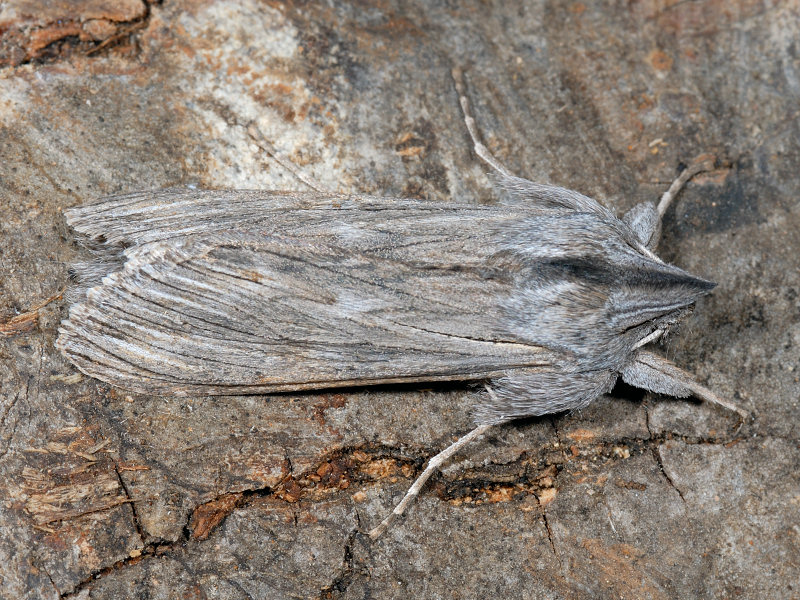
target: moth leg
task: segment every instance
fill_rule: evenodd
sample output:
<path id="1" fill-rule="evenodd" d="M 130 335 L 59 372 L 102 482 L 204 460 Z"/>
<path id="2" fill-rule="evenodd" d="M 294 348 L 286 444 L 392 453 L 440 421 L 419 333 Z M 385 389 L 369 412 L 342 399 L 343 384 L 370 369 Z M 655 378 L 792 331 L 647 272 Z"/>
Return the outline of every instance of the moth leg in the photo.
<path id="1" fill-rule="evenodd" d="M 315 180 L 304 173 L 292 163 L 279 157 L 274 147 L 266 138 L 257 126 L 252 122 L 248 127 L 247 132 L 259 147 L 278 164 L 297 178 L 301 182 L 317 192 L 328 195 L 339 195 L 335 192 L 331 191 Z"/>
<path id="2" fill-rule="evenodd" d="M 649 202 L 645 202 L 635 206 L 623 216 L 623 221 L 627 223 L 648 250 L 654 250 L 660 237 L 662 225 L 662 219 L 666 211 L 688 181 L 698 174 L 713 169 L 714 159 L 708 155 L 702 155 L 694 160 L 687 168 L 683 170 L 661 197 L 657 206 Z"/>
<path id="3" fill-rule="evenodd" d="M 493 424 L 482 424 L 460 438 L 448 447 L 430 459 L 427 466 L 414 482 L 403 498 L 389 515 L 377 526 L 370 531 L 368 535 L 373 541 L 381 536 L 391 525 L 397 517 L 403 514 L 410 504 L 418 495 L 425 483 L 442 464 L 467 444 L 478 438 L 490 428 Z M 487 387 L 491 395 L 491 390 Z"/>
<path id="4" fill-rule="evenodd" d="M 637 349 L 649 343 L 657 340 L 665 333 L 665 329 L 656 329 L 650 334 L 643 338 L 633 346 L 633 349 Z"/>
<path id="5" fill-rule="evenodd" d="M 712 391 L 699 383 L 688 373 L 661 356 L 648 351 L 640 350 L 635 355 L 633 359 L 623 370 L 621 374 L 624 381 L 629 384 L 643 389 L 676 397 L 683 398 L 693 395 L 698 398 L 718 405 L 737 413 L 745 420 L 749 419 L 750 415 L 746 410 L 718 396 Z"/>
<path id="6" fill-rule="evenodd" d="M 480 141 L 474 119 L 471 114 L 469 103 L 465 89 L 463 74 L 460 68 L 454 67 L 451 72 L 459 98 L 460 105 L 466 126 L 473 143 L 475 153 L 494 170 L 499 174 L 505 177 L 515 177 L 500 161 L 495 158 L 484 144 Z"/>

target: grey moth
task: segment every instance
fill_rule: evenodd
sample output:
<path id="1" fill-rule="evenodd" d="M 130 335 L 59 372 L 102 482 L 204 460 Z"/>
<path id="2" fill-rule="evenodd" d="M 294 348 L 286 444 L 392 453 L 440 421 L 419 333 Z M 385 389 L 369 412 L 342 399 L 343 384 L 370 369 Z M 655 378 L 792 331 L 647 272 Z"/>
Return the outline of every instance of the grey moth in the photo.
<path id="1" fill-rule="evenodd" d="M 683 184 L 701 167 L 686 170 L 658 204 L 640 204 L 620 219 L 596 201 L 577 192 L 515 177 L 479 142 L 458 71 L 455 82 L 475 151 L 494 170 L 505 200 L 493 206 L 310 192 L 164 190 L 116 196 L 65 211 L 66 219 L 82 243 L 95 253 L 94 261 L 76 268 L 81 280 L 56 345 L 81 372 L 121 388 L 149 394 L 252 394 L 411 382 L 482 381 L 487 389 L 473 409 L 477 428 L 432 459 L 407 496 L 372 534 L 376 538 L 404 508 L 442 461 L 490 427 L 517 418 L 579 409 L 610 389 L 618 378 L 646 390 L 682 397 L 693 395 L 739 411 L 646 346 L 668 332 L 714 284 L 660 260 L 655 254 L 662 215 Z"/>

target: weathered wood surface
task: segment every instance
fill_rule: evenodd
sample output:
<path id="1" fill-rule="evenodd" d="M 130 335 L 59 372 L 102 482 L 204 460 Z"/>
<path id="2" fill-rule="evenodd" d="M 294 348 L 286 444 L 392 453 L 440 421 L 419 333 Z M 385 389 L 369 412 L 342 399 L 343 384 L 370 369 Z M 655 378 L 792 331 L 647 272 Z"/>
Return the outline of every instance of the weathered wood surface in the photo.
<path id="1" fill-rule="evenodd" d="M 798 125 L 800 7 L 794 2 L 514 3 L 181 3 L 77 2 L 39 10 L 34 2 L 8 2 L 0 10 L 0 190 L 0 598 L 250 597 L 437 598 L 797 597 L 800 469 L 798 418 L 800 323 Z M 756 415 L 737 431 L 735 416 L 696 403 L 645 396 L 623 386 L 582 412 L 506 426 L 464 455 L 427 489 L 406 517 L 373 546 L 353 532 L 378 523 L 426 459 L 470 427 L 471 388 L 453 387 L 221 398 L 135 396 L 82 377 L 53 348 L 59 323 L 66 313 L 67 264 L 78 256 L 60 211 L 108 194 L 191 184 L 212 188 L 300 189 L 300 184 L 254 145 L 245 128 L 254 119 L 282 155 L 336 191 L 486 204 L 496 198 L 465 134 L 449 72 L 454 63 L 465 67 L 477 119 L 490 147 L 514 172 L 600 198 L 618 213 L 663 191 L 681 162 L 710 151 L 733 166 L 691 183 L 668 216 L 659 253 L 677 266 L 720 283 L 666 346 L 668 356 Z"/>

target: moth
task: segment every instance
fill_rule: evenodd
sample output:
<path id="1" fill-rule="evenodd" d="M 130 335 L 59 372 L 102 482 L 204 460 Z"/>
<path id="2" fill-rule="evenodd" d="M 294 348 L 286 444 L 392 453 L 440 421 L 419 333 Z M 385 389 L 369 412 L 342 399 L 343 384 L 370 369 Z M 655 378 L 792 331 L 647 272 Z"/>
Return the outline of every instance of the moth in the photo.
<path id="1" fill-rule="evenodd" d="M 487 389 L 474 408 L 476 428 L 434 457 L 398 506 L 370 535 L 376 538 L 402 513 L 440 463 L 491 427 L 519 418 L 580 409 L 611 389 L 618 378 L 643 389 L 679 397 L 694 396 L 743 412 L 646 347 L 668 332 L 715 284 L 662 261 L 654 254 L 664 212 L 683 184 L 703 166 L 685 170 L 657 204 L 641 203 L 620 219 L 593 199 L 571 190 L 517 178 L 480 143 L 459 70 L 453 73 L 468 132 L 476 152 L 493 170 L 505 200 L 493 206 L 310 192 L 164 190 L 116 196 L 64 212 L 68 223 L 96 258 L 76 270 L 83 277 L 56 344 L 83 374 L 143 394 L 200 395 L 256 394 L 410 382 L 482 381 Z"/>

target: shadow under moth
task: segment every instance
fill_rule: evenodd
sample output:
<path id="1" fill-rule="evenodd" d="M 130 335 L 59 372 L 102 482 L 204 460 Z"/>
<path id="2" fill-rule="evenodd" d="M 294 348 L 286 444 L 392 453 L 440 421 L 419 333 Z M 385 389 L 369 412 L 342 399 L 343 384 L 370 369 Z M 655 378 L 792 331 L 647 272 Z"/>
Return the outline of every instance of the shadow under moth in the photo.
<path id="1" fill-rule="evenodd" d="M 434 457 L 398 506 L 370 535 L 377 538 L 403 510 L 442 462 L 492 426 L 519 418 L 579 409 L 610 390 L 618 378 L 643 389 L 679 397 L 692 395 L 744 413 L 644 346 L 666 334 L 714 284 L 661 261 L 654 253 L 663 213 L 684 183 L 704 166 L 699 163 L 685 170 L 657 204 L 641 203 L 620 219 L 594 200 L 576 192 L 515 177 L 479 142 L 459 71 L 453 73 L 474 151 L 493 169 L 505 200 L 493 206 L 309 192 L 163 190 L 117 196 L 65 211 L 67 221 L 96 259 L 76 268 L 81 281 L 56 345 L 82 373 L 122 388 L 148 394 L 209 395 L 251 394 L 410 382 L 483 381 L 486 389 L 474 409 L 476 428 Z"/>

